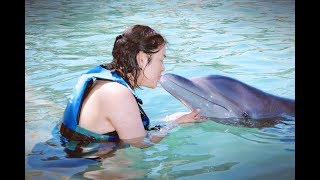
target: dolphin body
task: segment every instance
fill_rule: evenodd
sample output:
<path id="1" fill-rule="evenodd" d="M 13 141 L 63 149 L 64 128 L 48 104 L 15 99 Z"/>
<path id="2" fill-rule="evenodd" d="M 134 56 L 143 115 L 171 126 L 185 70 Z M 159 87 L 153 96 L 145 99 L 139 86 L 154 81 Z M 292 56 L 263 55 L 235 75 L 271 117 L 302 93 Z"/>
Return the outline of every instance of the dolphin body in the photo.
<path id="1" fill-rule="evenodd" d="M 201 110 L 200 113 L 201 116 L 217 122 L 230 125 L 259 128 L 266 127 L 270 127 L 280 122 L 284 117 L 289 116 L 294 118 L 295 114 L 295 100 L 277 96 L 270 94 L 237 80 L 229 77 L 218 75 L 211 75 L 200 77 L 195 77 L 188 79 L 175 74 L 168 73 L 161 76 L 160 82 L 161 86 L 168 92 L 183 103 L 188 108 L 192 110 L 197 108 Z"/>

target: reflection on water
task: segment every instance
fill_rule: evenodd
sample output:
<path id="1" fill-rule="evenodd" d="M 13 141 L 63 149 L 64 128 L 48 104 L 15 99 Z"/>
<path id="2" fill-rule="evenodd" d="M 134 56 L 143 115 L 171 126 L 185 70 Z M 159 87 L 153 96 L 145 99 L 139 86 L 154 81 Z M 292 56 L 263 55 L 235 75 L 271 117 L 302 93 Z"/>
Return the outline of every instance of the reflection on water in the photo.
<path id="1" fill-rule="evenodd" d="M 91 179 L 99 179 L 118 178 L 122 179 L 157 178 L 173 179 L 185 177 L 210 177 L 217 174 L 230 171 L 239 173 L 237 169 L 246 168 L 241 170 L 246 172 L 250 166 L 244 165 L 256 158 L 266 160 L 255 162 L 262 166 L 271 163 L 272 159 L 290 157 L 293 152 L 294 156 L 294 126 L 280 124 L 275 127 L 266 128 L 261 130 L 253 128 L 238 127 L 221 124 L 211 121 L 206 122 L 181 126 L 175 129 L 160 143 L 146 149 L 130 148 L 119 149 L 109 154 L 102 159 L 74 158 L 66 158 L 67 154 L 58 139 L 51 139 L 45 142 L 40 142 L 33 147 L 32 152 L 27 155 L 26 161 L 29 169 L 26 175 L 27 179 L 45 176 L 64 178 L 71 177 L 76 179 L 85 177 Z M 286 160 L 279 164 L 288 171 L 294 170 L 291 163 L 295 163 Z M 263 156 L 266 152 L 262 149 L 267 149 L 275 157 L 271 159 Z M 267 168 L 260 174 L 268 174 L 275 170 L 277 171 L 281 169 Z M 252 174 L 243 175 L 245 172 L 238 174 L 246 178 L 254 178 Z M 294 174 L 283 174 L 279 177 L 293 177 Z"/>
<path id="2" fill-rule="evenodd" d="M 67 1 L 27 0 L 25 4 L 25 73 L 26 77 L 25 140 L 26 179 L 104 179 L 108 178 L 129 179 L 289 179 L 295 179 L 295 119 L 286 118 L 274 127 L 260 129 L 230 126 L 211 121 L 181 126 L 171 131 L 160 143 L 145 149 L 140 149 L 132 147 L 119 149 L 101 161 L 79 158 L 67 158 L 62 146 L 52 138 L 51 132 L 60 119 L 68 98 L 80 74 L 93 66 L 110 61 L 114 38 L 130 25 L 139 23 L 149 25 L 164 34 L 168 41 L 167 54 L 165 61 L 166 72 L 179 74 L 186 77 L 201 76 L 211 74 L 223 75 L 235 78 L 269 93 L 294 99 L 295 95 L 295 28 L 295 1 L 291 0 L 275 1 L 239 0 L 225 1 L 221 0 L 187 1 L 178 0 L 149 2 L 141 1 L 110 1 L 100 0 L 96 1 L 74 0 Z M 189 111 L 183 105 L 159 86 L 155 89 L 143 89 L 136 92 L 144 103 L 143 108 L 151 119 L 152 124 L 163 117 L 179 111 Z"/>

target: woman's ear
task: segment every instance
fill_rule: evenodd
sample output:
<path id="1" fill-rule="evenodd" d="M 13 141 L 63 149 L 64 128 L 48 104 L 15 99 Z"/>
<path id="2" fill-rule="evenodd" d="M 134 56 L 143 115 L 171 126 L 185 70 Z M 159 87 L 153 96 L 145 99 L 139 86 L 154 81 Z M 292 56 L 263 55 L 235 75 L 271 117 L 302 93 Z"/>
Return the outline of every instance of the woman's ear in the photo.
<path id="1" fill-rule="evenodd" d="M 139 52 L 136 57 L 137 61 L 138 64 L 141 69 L 144 69 L 147 64 L 148 60 L 148 55 L 142 51 L 139 51 Z"/>

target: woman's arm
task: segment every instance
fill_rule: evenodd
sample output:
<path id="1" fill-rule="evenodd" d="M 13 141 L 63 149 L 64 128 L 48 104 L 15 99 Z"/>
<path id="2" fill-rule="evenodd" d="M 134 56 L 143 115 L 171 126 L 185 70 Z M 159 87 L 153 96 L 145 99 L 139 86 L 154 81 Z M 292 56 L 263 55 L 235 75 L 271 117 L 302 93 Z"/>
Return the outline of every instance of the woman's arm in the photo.
<path id="1" fill-rule="evenodd" d="M 152 142 L 157 143 L 168 134 L 170 130 L 181 124 L 196 122 L 201 122 L 205 120 L 199 116 L 200 109 L 196 109 L 189 113 L 185 112 L 176 113 L 166 117 L 166 118 L 162 120 L 166 123 L 165 124 L 157 130 L 153 131 L 150 131 L 147 135 L 147 137 L 151 139 Z"/>
<path id="2" fill-rule="evenodd" d="M 167 135 L 168 135 L 169 131 L 174 128 L 181 124 L 189 123 L 202 122 L 207 120 L 199 116 L 200 109 L 196 109 L 191 112 L 187 113 L 176 113 L 170 116 L 168 116 L 164 119 L 165 123 L 162 127 L 157 130 L 150 131 L 145 135 L 147 136 L 137 138 L 129 139 L 124 139 L 123 141 L 136 147 L 142 148 L 146 148 L 151 146 L 159 142 Z"/>
<path id="3" fill-rule="evenodd" d="M 118 83 L 109 83 L 104 88 L 103 92 L 109 92 L 100 96 L 104 98 L 103 99 L 101 109 L 105 114 L 106 120 L 110 121 L 112 125 L 117 132 L 121 140 L 125 143 L 129 144 L 138 148 L 144 148 L 149 147 L 161 141 L 168 133 L 172 129 L 180 124 L 195 122 L 199 122 L 203 121 L 199 116 L 199 110 L 194 110 L 189 113 L 177 114 L 173 116 L 166 118 L 166 125 L 158 130 L 146 132 L 142 123 L 139 108 L 135 99 L 131 92 L 127 88 L 122 85 Z"/>

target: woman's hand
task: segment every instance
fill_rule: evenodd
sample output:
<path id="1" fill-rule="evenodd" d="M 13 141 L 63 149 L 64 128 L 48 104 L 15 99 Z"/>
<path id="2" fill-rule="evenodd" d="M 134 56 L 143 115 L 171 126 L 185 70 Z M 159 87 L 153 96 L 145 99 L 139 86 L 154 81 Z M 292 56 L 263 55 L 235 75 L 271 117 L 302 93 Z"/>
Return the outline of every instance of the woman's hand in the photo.
<path id="1" fill-rule="evenodd" d="M 159 130 L 155 131 L 149 131 L 147 135 L 145 139 L 144 137 L 143 145 L 139 145 L 138 147 L 145 148 L 143 147 L 148 147 L 152 145 L 152 143 L 157 143 L 161 141 L 168 133 L 168 132 L 179 124 L 187 123 L 202 122 L 207 120 L 207 118 L 201 117 L 199 113 L 200 113 L 200 109 L 196 109 L 190 112 L 178 112 L 164 118 L 164 121 L 167 122 L 165 126 L 161 127 Z M 142 142 L 141 140 L 138 142 Z M 131 144 L 135 144 L 133 143 L 131 142 Z"/>
<path id="2" fill-rule="evenodd" d="M 198 122 L 202 122 L 207 120 L 207 118 L 200 116 L 200 109 L 194 109 L 193 111 L 189 112 L 178 112 L 166 117 L 166 121 L 171 121 L 175 120 L 177 124 L 189 123 Z"/>

